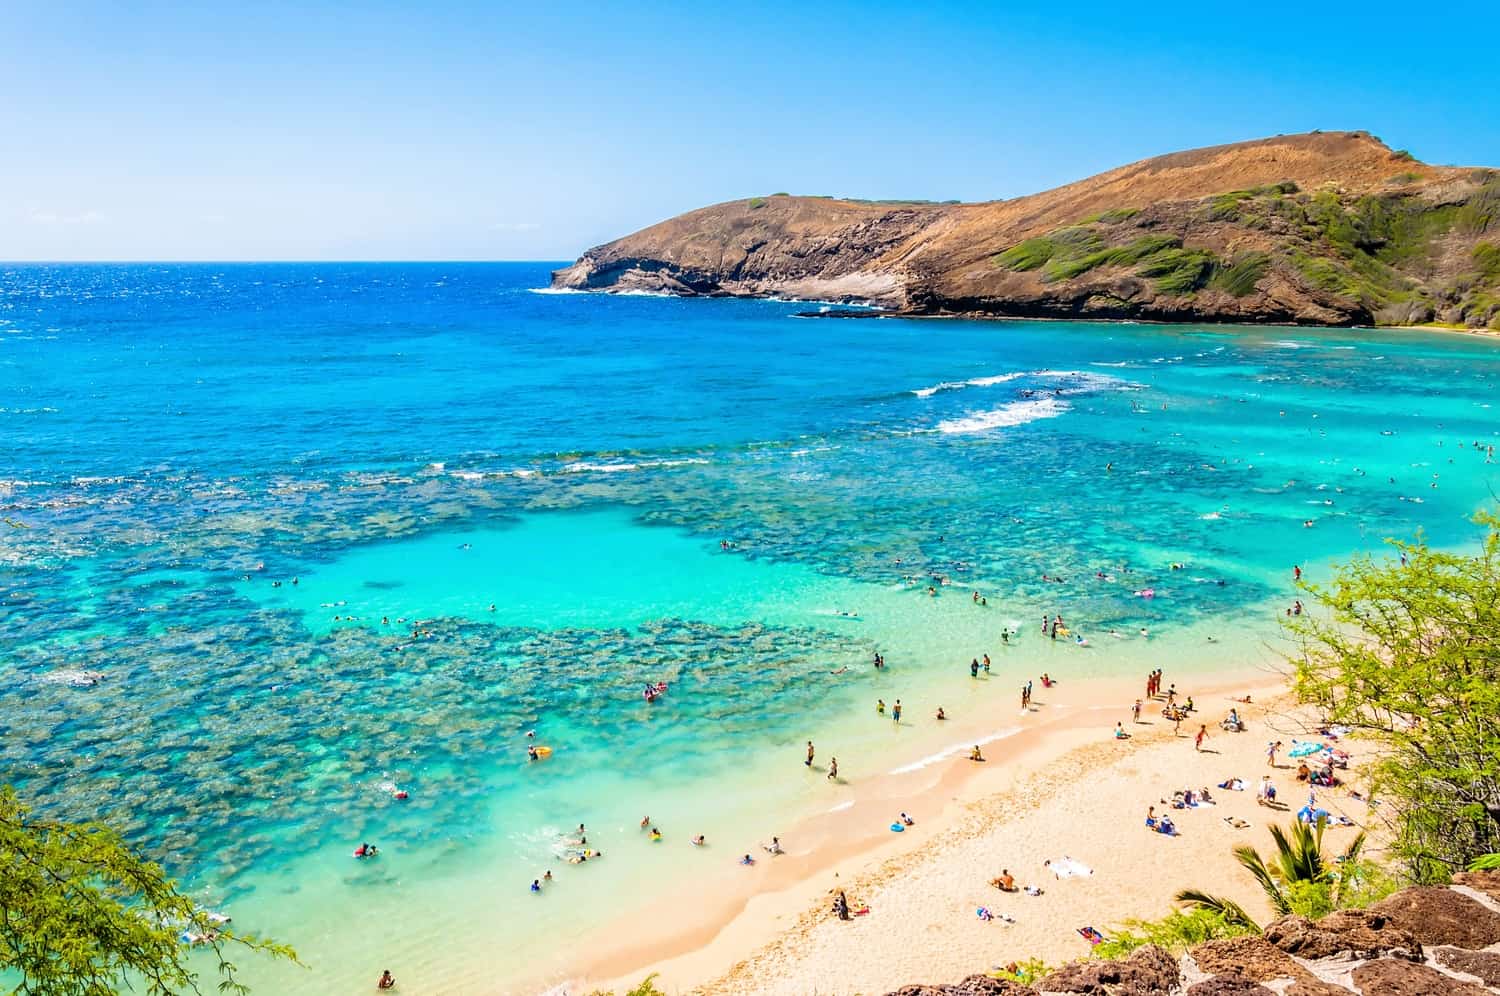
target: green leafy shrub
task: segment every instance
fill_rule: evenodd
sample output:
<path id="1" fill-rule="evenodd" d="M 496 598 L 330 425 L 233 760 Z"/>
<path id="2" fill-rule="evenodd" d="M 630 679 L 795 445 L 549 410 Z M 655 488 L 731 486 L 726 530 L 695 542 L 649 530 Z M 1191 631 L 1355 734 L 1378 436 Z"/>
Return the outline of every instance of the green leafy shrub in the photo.
<path id="1" fill-rule="evenodd" d="M 1239 936 L 1258 932 L 1254 926 L 1240 923 L 1220 913 L 1204 909 L 1185 910 L 1178 910 L 1159 920 L 1126 919 L 1116 928 L 1108 939 L 1093 948 L 1093 955 L 1102 959 L 1121 958 L 1140 947 L 1158 945 L 1176 955 L 1206 941 Z"/>
<path id="2" fill-rule="evenodd" d="M 1154 279 L 1156 288 L 1160 293 L 1180 296 L 1189 294 L 1204 286 L 1214 269 L 1215 259 L 1212 253 L 1204 250 L 1178 248 L 1159 252 L 1143 263 L 1136 271 L 1139 275 Z"/>
<path id="3" fill-rule="evenodd" d="M 762 197 L 756 197 L 750 199 L 747 203 L 747 207 L 751 210 L 755 210 L 763 207 L 768 203 L 766 199 Z"/>
<path id="4" fill-rule="evenodd" d="M 1063 259 L 1055 259 L 1046 267 L 1045 276 L 1048 280 L 1070 279 L 1100 266 L 1129 266 L 1153 257 L 1166 250 L 1180 247 L 1180 240 L 1173 236 L 1156 235 L 1144 237 L 1124 246 L 1099 249 L 1081 256 Z"/>
<path id="5" fill-rule="evenodd" d="M 1035 958 L 1015 962 L 1015 970 L 1003 969 L 990 973 L 991 977 L 1004 980 L 1013 981 L 1025 985 L 1031 985 L 1041 978 L 1051 973 L 1052 969 L 1045 961 Z"/>
<path id="6" fill-rule="evenodd" d="M 1500 280 L 1500 246 L 1489 243 L 1478 243 L 1472 251 L 1473 259 L 1477 265 L 1480 278 L 1486 282 Z"/>
<path id="7" fill-rule="evenodd" d="M 1483 855 L 1500 851 L 1500 827 L 1495 800 L 1500 799 L 1500 624 L 1500 516 L 1480 514 L 1476 521 L 1487 532 L 1477 552 L 1465 554 L 1435 550 L 1423 544 L 1395 544 L 1404 556 L 1402 565 L 1360 557 L 1337 569 L 1328 585 L 1304 585 L 1325 611 L 1297 618 L 1290 626 L 1300 644 L 1294 664 L 1294 689 L 1301 701 L 1318 707 L 1327 722 L 1348 726 L 1370 740 L 1375 784 L 1382 794 L 1382 809 L 1395 831 L 1391 849 L 1415 881 L 1441 881 Z"/>
<path id="8" fill-rule="evenodd" d="M 1208 286 L 1236 297 L 1243 297 L 1253 292 L 1260 281 L 1269 270 L 1270 257 L 1267 253 L 1250 251 L 1238 254 L 1233 259 L 1218 266 L 1209 281 Z"/>
<path id="9" fill-rule="evenodd" d="M 1028 271 L 1037 269 L 1047 263 L 1057 253 L 1057 246 L 1052 240 L 1044 237 L 1035 237 L 1026 240 L 999 254 L 995 259 L 996 263 L 1003 268 L 1015 271 Z"/>

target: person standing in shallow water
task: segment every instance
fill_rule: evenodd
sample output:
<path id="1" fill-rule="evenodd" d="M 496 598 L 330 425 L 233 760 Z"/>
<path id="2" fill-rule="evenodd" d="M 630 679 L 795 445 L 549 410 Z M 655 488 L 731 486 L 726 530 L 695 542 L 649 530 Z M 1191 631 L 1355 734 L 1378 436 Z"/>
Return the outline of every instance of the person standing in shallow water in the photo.
<path id="1" fill-rule="evenodd" d="M 815 754 L 813 742 L 809 740 L 807 743 L 805 765 L 810 768 L 812 766 Z"/>
<path id="2" fill-rule="evenodd" d="M 829 769 L 827 776 L 828 780 L 833 781 L 837 779 L 838 771 L 838 763 L 836 757 L 831 757 Z"/>
<path id="3" fill-rule="evenodd" d="M 896 700 L 892 709 L 892 713 L 893 719 L 896 723 L 900 722 L 902 706 L 900 699 Z"/>

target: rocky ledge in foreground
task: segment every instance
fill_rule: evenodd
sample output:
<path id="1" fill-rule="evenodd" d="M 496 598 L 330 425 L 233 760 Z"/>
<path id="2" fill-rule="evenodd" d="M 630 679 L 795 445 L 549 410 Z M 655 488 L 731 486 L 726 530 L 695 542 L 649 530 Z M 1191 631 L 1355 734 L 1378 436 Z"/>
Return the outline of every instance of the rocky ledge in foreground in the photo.
<path id="1" fill-rule="evenodd" d="M 1475 327 L 1500 325 L 1500 170 L 1431 166 L 1362 132 L 1331 132 L 1279 137 L 1159 156 L 1040 194 L 983 203 L 875 202 L 775 194 L 701 208 L 591 250 L 552 277 L 553 287 L 602 291 L 646 291 L 681 295 L 772 297 L 882 305 L 900 314 L 1354 325 L 1438 322 Z"/>
<path id="2" fill-rule="evenodd" d="M 907 985 L 889 996 L 1220 996 L 1492 996 L 1500 993 L 1500 891 L 1500 871 L 1458 875 L 1452 887 L 1417 887 L 1395 894 L 1368 910 L 1338 911 L 1314 923 L 1294 915 L 1270 923 L 1263 935 L 1206 942 L 1178 958 L 1157 947 L 1141 948 L 1122 960 L 1086 960 L 1067 965 L 1029 987 L 976 974 L 954 985 Z"/>

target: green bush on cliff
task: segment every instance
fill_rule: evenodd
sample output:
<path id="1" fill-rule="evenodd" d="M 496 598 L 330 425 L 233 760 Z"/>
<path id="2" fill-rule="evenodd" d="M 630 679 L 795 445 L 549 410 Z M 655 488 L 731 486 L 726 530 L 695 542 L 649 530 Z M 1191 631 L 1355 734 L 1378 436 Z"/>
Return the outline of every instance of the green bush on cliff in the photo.
<path id="1" fill-rule="evenodd" d="M 1267 253 L 1251 251 L 1238 254 L 1231 260 L 1219 265 L 1208 282 L 1208 287 L 1239 297 L 1247 296 L 1254 291 L 1259 282 L 1269 270 L 1270 257 Z"/>
<path id="2" fill-rule="evenodd" d="M 1049 280 L 1060 280 L 1071 279 L 1100 266 L 1130 266 L 1157 255 L 1165 250 L 1180 247 L 1180 240 L 1173 236 L 1162 236 L 1158 235 L 1141 238 L 1127 245 L 1096 250 L 1085 255 L 1062 259 L 1055 259 L 1046 267 L 1045 278 Z"/>
<path id="3" fill-rule="evenodd" d="M 996 263 L 1003 268 L 1021 272 L 1034 270 L 1046 264 L 1057 251 L 1057 246 L 1052 240 L 1042 237 L 1034 237 L 1026 240 L 999 254 L 996 258 Z"/>
<path id="4" fill-rule="evenodd" d="M 1204 286 L 1214 270 L 1215 256 L 1207 250 L 1177 248 L 1159 252 L 1143 263 L 1136 271 L 1141 276 L 1153 278 L 1158 292 L 1171 295 L 1187 295 Z"/>
<path id="5" fill-rule="evenodd" d="M 1483 242 L 1476 245 L 1471 253 L 1478 268 L 1478 277 L 1485 282 L 1500 281 L 1500 246 Z"/>
<path id="6" fill-rule="evenodd" d="M 750 199 L 747 203 L 747 207 L 751 210 L 755 210 L 763 207 L 768 203 L 765 197 L 756 197 Z"/>

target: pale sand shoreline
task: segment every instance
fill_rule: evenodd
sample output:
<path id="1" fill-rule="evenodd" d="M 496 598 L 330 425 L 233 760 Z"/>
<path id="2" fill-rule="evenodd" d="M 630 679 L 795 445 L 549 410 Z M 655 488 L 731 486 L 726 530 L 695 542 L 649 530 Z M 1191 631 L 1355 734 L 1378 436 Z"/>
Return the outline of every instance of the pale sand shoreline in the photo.
<path id="1" fill-rule="evenodd" d="M 1253 793 L 1214 792 L 1220 806 L 1175 814 L 1184 835 L 1170 840 L 1143 827 L 1145 809 L 1178 788 L 1211 786 L 1233 774 L 1253 783 L 1265 769 L 1264 744 L 1301 733 L 1304 717 L 1286 707 L 1278 677 L 1261 670 L 1201 677 L 1191 692 L 1212 735 L 1203 754 L 1194 752 L 1188 722 L 1177 739 L 1155 703 L 1131 741 L 1115 742 L 1109 733 L 1142 690 L 1140 681 L 1105 680 L 1036 690 L 1041 709 L 1021 721 L 1027 728 L 987 747 L 984 766 L 952 758 L 915 771 L 867 778 L 832 810 L 781 835 L 789 854 L 775 859 L 756 849 L 757 865 L 707 877 L 692 889 L 663 898 L 579 945 L 581 976 L 560 992 L 584 993 L 596 988 L 626 990 L 651 971 L 668 993 L 882 993 L 911 982 L 951 981 L 1008 961 L 1036 956 L 1056 964 L 1089 953 L 1076 927 L 1107 928 L 1124 917 L 1163 915 L 1175 890 L 1190 885 L 1228 894 L 1264 916 L 1264 900 L 1228 854 L 1235 843 L 1267 844 L 1266 823 L 1292 817 L 1256 806 Z M 828 913 L 829 891 L 845 887 L 854 905 L 870 904 L 872 915 L 842 924 Z M 1042 897 L 1003 895 L 985 884 L 1003 868 L 1047 891 Z M 1242 735 L 1223 733 L 1216 726 L 1235 698 L 1248 691 L 1257 703 L 1241 709 L 1252 728 Z M 1054 881 L 1041 862 L 1068 855 L 1095 868 L 1092 878 Z M 1325 791 L 1322 805 L 1362 822 L 1363 805 Z M 1284 800 L 1298 807 L 1306 793 L 1284 769 L 1276 778 Z M 1014 926 L 980 922 L 973 912 L 981 904 L 1016 917 Z M 903 809 L 919 822 L 904 834 L 891 834 L 886 825 Z M 1224 822 L 1225 815 L 1243 818 L 1253 826 L 1239 831 Z M 962 732 L 981 740 L 974 723 Z"/>

